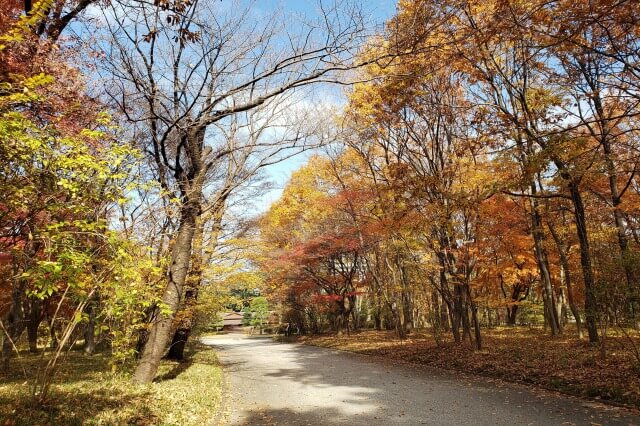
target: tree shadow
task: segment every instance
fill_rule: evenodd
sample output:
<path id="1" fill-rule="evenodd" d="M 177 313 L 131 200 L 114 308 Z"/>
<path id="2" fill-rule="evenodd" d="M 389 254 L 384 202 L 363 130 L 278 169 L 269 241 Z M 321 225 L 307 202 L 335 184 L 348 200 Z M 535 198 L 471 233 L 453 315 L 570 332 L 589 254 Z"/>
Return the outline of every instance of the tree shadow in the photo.
<path id="1" fill-rule="evenodd" d="M 211 348 L 195 340 L 189 344 L 183 360 L 177 361 L 164 358 L 157 377 L 152 382 L 157 383 L 175 379 L 185 372 L 191 367 L 195 365 L 210 365 L 219 366 L 221 365 L 217 357 L 200 356 Z"/>
<path id="2" fill-rule="evenodd" d="M 62 355 L 58 361 L 58 365 L 53 383 L 55 384 L 62 383 L 70 384 L 76 382 L 97 379 L 101 373 L 110 370 L 109 357 L 109 353 L 98 353 L 91 355 L 87 355 L 82 352 L 71 351 Z M 37 373 L 46 366 L 50 358 L 48 352 L 44 356 L 41 354 L 28 354 L 12 359 L 9 370 L 5 371 L 0 370 L 0 383 L 7 384 L 21 384 L 28 380 L 32 380 Z"/>
<path id="3" fill-rule="evenodd" d="M 24 394 L 17 398 L 0 395 L 0 406 L 6 407 L 2 410 L 6 413 L 5 418 L 0 418 L 0 423 L 16 426 L 47 425 L 66 425 L 73 426 L 77 425 L 94 424 L 101 415 L 112 411 L 115 424 L 127 424 L 142 426 L 157 424 L 159 419 L 145 403 L 150 397 L 150 392 L 142 392 L 126 395 L 115 395 L 105 388 L 97 391 L 87 392 L 75 392 L 71 395 L 60 391 L 53 392 L 48 402 L 43 405 L 36 404 L 30 395 Z M 125 418 L 120 414 L 124 407 L 131 407 Z"/>
<path id="4" fill-rule="evenodd" d="M 157 376 L 153 381 L 155 383 L 176 379 L 177 377 L 191 367 L 194 363 L 193 357 L 189 357 L 181 361 L 175 361 L 171 362 L 171 366 L 169 370 Z"/>

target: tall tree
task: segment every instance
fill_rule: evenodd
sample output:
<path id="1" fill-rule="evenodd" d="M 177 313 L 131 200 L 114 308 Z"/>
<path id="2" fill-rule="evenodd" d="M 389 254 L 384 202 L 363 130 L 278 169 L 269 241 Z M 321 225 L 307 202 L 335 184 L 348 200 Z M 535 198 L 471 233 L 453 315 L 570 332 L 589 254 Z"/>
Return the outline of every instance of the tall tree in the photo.
<path id="1" fill-rule="evenodd" d="M 267 19 L 255 17 L 251 5 L 231 9 L 214 1 L 195 1 L 164 10 L 143 4 L 113 4 L 109 14 L 117 19 L 106 19 L 114 49 L 106 51 L 112 84 L 109 94 L 131 121 L 144 126 L 144 137 L 139 142 L 155 166 L 158 180 L 170 199 L 179 200 L 177 226 L 172 236 L 173 242 L 162 309 L 156 311 L 135 377 L 138 382 L 150 382 L 171 339 L 174 318 L 182 298 L 191 260 L 194 237 L 199 219 L 211 205 L 207 187 L 212 171 L 233 152 L 240 149 L 251 149 L 251 155 L 259 158 L 272 157 L 291 146 L 296 150 L 303 135 L 288 130 L 285 138 L 262 135 L 257 139 L 245 136 L 236 146 L 230 147 L 219 140 L 216 127 L 227 127 L 234 118 L 262 107 L 278 109 L 304 86 L 320 81 L 335 80 L 337 71 L 350 68 L 349 60 L 362 37 L 362 22 L 356 8 L 338 12 L 337 6 L 322 10 L 322 15 L 315 23 L 302 23 L 297 32 L 286 32 L 282 26 L 284 16 L 271 16 Z M 244 126 L 260 126 L 265 116 L 248 114 Z"/>

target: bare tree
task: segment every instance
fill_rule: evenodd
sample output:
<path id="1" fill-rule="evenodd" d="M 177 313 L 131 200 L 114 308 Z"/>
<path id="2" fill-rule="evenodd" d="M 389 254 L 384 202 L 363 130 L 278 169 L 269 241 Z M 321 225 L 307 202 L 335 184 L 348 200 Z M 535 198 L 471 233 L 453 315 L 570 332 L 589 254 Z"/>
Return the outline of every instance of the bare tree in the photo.
<path id="1" fill-rule="evenodd" d="M 175 229 L 171 234 L 172 245 L 162 306 L 156 310 L 135 376 L 136 381 L 146 383 L 152 380 L 173 333 L 175 313 L 180 305 L 191 262 L 194 237 L 201 216 L 224 200 L 226 191 L 233 191 L 238 185 L 233 182 L 217 196 L 208 191 L 208 183 L 226 161 L 238 161 L 237 152 L 247 163 L 238 168 L 247 176 L 269 163 L 286 156 L 289 151 L 298 149 L 305 136 L 281 121 L 278 130 L 255 131 L 255 127 L 273 123 L 267 111 L 283 111 L 283 106 L 292 104 L 304 87 L 313 83 L 340 82 L 340 72 L 351 69 L 358 46 L 364 41 L 363 20 L 359 9 L 348 3 L 326 7 L 320 5 L 317 19 L 292 25 L 292 17 L 277 12 L 268 16 L 256 16 L 254 4 L 195 0 L 176 7 L 159 8 L 139 2 L 114 2 L 103 18 L 110 35 L 109 43 L 105 43 L 106 71 L 111 77 L 107 93 L 132 122 L 145 130 L 138 143 L 152 162 L 163 192 L 168 199 L 179 200 Z M 234 126 L 241 127 L 232 143 L 222 135 Z"/>

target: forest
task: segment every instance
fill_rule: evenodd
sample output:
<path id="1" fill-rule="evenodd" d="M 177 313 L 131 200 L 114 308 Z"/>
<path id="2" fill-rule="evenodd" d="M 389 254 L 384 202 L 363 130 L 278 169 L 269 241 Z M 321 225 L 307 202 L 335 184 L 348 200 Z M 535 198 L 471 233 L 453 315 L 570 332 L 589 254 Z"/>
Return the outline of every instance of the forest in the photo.
<path id="1" fill-rule="evenodd" d="M 637 98 L 633 76 L 634 26 L 628 8 L 586 5 L 546 4 L 448 4 L 408 3 L 387 26 L 389 34 L 364 54 L 389 58 L 364 67 L 364 83 L 355 84 L 343 117 L 341 144 L 332 154 L 316 158 L 294 174 L 281 199 L 274 204 L 262 222 L 261 239 L 279 255 L 273 258 L 282 273 L 272 278 L 293 284 L 283 287 L 290 307 L 306 307 L 305 325 L 317 331 L 325 319 L 337 332 L 350 326 L 359 327 L 362 313 L 378 327 L 393 327 L 402 338 L 411 327 L 428 325 L 449 331 L 456 342 L 467 341 L 482 349 L 481 326 L 535 322 L 545 325 L 553 336 L 564 332 L 570 318 L 575 333 L 597 343 L 606 329 L 633 327 L 637 309 L 638 237 L 635 129 Z M 416 32 L 407 33 L 408 22 L 422 22 Z M 336 304 L 321 315 L 323 301 Z M 316 306 L 307 302 L 321 294 Z"/>
<path id="2" fill-rule="evenodd" d="M 0 318 L 2 349 L 0 388 L 0 419 L 22 415 L 53 422 L 50 407 L 73 403 L 70 377 L 81 371 L 89 387 L 108 379 L 110 388 L 134 393 L 142 405 L 150 392 L 177 396 L 170 382 L 187 359 L 208 359 L 206 370 L 220 380 L 214 354 L 198 342 L 226 310 L 249 305 L 237 296 L 257 289 L 278 321 L 273 330 L 296 330 L 293 340 L 504 378 L 509 377 L 561 391 L 640 408 L 640 128 L 640 3 L 628 0 L 399 0 L 394 13 L 380 21 L 358 1 L 324 1 L 306 5 L 314 13 L 302 13 L 285 2 L 277 6 L 248 1 L 178 0 L 4 0 L 0 5 Z M 154 424 L 165 420 L 163 410 L 126 419 L 108 416 L 120 402 L 103 400 L 106 424 Z M 296 168 L 280 192 L 271 172 L 293 164 Z M 192 424 L 178 417 L 167 424 Z M 56 421 L 72 423 L 75 414 Z"/>

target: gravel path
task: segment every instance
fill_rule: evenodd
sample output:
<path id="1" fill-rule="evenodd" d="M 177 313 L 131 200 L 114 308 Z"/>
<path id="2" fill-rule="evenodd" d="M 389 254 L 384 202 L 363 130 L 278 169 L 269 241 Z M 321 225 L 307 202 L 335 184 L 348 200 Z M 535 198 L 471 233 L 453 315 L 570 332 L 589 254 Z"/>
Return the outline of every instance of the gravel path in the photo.
<path id="1" fill-rule="evenodd" d="M 293 344 L 274 343 L 270 338 L 247 337 L 233 334 L 202 339 L 204 343 L 214 346 L 217 350 L 227 377 L 227 405 L 230 411 L 230 424 L 235 425 L 400 425 L 593 425 L 597 424 L 640 425 L 640 418 L 624 410 L 487 379 L 472 378 L 440 370 L 402 365 L 398 366 L 384 360 L 322 348 Z"/>

